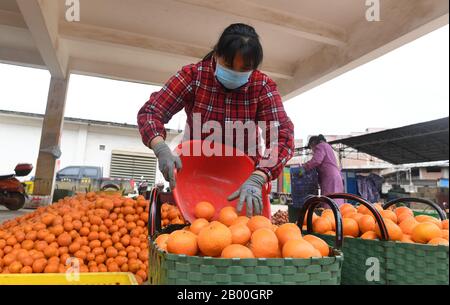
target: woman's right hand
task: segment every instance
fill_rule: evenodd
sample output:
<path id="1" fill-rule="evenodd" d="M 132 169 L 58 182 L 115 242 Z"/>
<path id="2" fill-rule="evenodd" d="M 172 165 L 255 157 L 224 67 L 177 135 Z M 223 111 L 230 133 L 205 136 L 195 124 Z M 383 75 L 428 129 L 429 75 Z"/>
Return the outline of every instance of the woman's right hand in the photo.
<path id="1" fill-rule="evenodd" d="M 172 189 L 175 187 L 176 183 L 174 176 L 174 169 L 181 170 L 182 166 L 181 160 L 178 155 L 173 154 L 167 144 L 163 140 L 155 142 L 154 144 L 152 140 L 151 146 L 158 160 L 159 169 L 162 173 L 166 181 L 170 182 L 170 188 Z"/>

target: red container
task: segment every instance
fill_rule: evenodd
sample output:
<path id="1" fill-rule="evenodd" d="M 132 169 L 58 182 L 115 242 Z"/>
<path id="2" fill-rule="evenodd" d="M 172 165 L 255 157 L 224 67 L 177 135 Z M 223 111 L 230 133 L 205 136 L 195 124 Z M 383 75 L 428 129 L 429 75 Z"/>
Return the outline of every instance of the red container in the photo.
<path id="1" fill-rule="evenodd" d="M 17 164 L 14 170 L 16 174 L 16 176 L 21 177 L 28 176 L 26 175 L 30 174 L 33 168 L 33 165 L 31 164 Z"/>
<path id="2" fill-rule="evenodd" d="M 222 155 L 204 156 L 206 155 L 193 156 L 194 146 L 208 143 L 204 141 L 195 140 L 181 143 L 175 151 L 180 155 L 183 167 L 181 171 L 175 174 L 177 183 L 173 193 L 176 203 L 182 214 L 187 221 L 191 222 L 195 219 L 194 212 L 194 208 L 197 203 L 201 201 L 207 201 L 213 204 L 216 209 L 216 218 L 221 208 L 229 205 L 236 207 L 238 199 L 231 202 L 227 201 L 227 197 L 235 191 L 245 182 L 255 169 L 255 165 L 252 159 L 245 155 L 238 155 L 236 149 L 218 144 L 214 147 L 222 150 Z M 269 197 L 271 184 L 267 183 L 263 188 L 262 192 L 263 200 L 263 215 L 270 219 L 271 215 L 270 202 Z M 224 156 L 225 148 L 233 152 L 233 156 Z M 246 215 L 245 204 L 242 213 L 242 215 Z"/>

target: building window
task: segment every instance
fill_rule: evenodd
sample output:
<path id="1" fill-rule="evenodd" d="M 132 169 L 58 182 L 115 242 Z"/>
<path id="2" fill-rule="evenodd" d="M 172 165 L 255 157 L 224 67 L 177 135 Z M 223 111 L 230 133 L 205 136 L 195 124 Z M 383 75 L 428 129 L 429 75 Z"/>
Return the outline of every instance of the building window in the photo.
<path id="1" fill-rule="evenodd" d="M 439 173 L 441 172 L 441 168 L 439 167 L 427 167 L 426 170 L 427 173 Z"/>
<path id="2" fill-rule="evenodd" d="M 104 145 L 99 145 L 99 150 L 101 151 L 105 151 L 106 146 Z"/>

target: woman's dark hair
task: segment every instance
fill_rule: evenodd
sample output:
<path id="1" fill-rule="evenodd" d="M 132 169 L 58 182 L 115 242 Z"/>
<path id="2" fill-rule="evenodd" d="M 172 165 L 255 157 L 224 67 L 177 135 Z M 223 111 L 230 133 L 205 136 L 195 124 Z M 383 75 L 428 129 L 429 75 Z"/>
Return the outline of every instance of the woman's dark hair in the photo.
<path id="1" fill-rule="evenodd" d="M 210 59 L 215 54 L 220 57 L 224 58 L 225 62 L 232 65 L 237 52 L 241 54 L 243 58 L 245 67 L 253 70 L 258 68 L 263 59 L 263 50 L 259 40 L 259 37 L 254 28 L 248 25 L 241 23 L 235 23 L 237 24 L 232 24 L 225 29 L 216 45 L 214 46 L 213 50 L 205 56 L 204 60 Z"/>
<path id="2" fill-rule="evenodd" d="M 321 134 L 317 136 L 313 136 L 309 139 L 308 144 L 308 148 L 312 149 L 311 148 L 311 147 L 316 145 L 322 142 L 327 142 L 325 138 L 322 134 Z"/>

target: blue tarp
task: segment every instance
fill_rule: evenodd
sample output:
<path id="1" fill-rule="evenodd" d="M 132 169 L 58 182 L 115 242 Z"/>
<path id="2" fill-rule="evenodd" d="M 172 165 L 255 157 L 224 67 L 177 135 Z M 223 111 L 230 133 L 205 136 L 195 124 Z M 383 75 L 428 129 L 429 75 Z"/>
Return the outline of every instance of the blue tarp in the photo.
<path id="1" fill-rule="evenodd" d="M 375 203 L 380 201 L 383 178 L 380 176 L 372 173 L 367 176 L 357 175 L 358 192 L 361 197 L 372 203 Z"/>
<path id="2" fill-rule="evenodd" d="M 293 205 L 296 208 L 301 208 L 303 205 L 306 199 L 309 195 L 318 195 L 318 174 L 316 170 L 306 171 L 300 178 L 299 173 L 300 167 L 290 167 L 291 185 L 291 190 Z"/>

